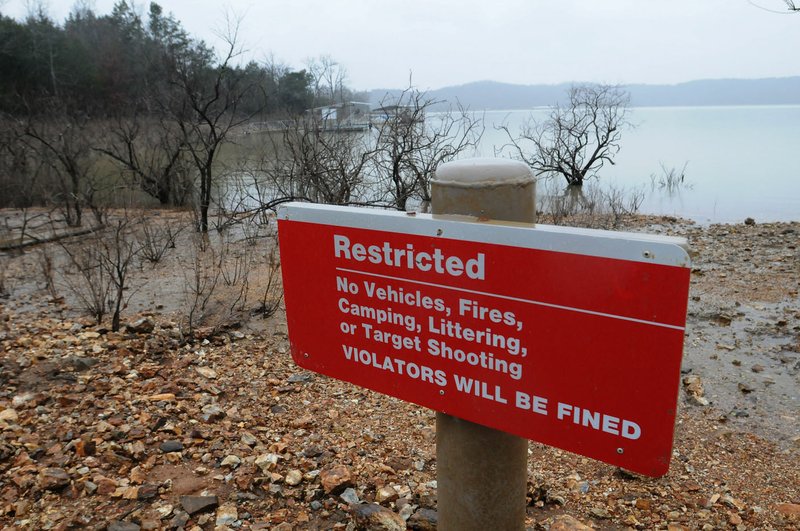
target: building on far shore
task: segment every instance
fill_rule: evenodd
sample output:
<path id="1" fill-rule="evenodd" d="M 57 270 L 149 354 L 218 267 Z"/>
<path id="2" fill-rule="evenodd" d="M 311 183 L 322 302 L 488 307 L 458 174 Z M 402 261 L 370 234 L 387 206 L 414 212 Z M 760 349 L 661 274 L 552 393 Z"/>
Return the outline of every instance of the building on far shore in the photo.
<path id="1" fill-rule="evenodd" d="M 424 116 L 421 111 L 411 106 L 397 105 L 385 105 L 372 110 L 368 102 L 344 102 L 314 108 L 306 110 L 300 118 L 292 118 L 281 120 L 271 120 L 263 122 L 255 122 L 248 124 L 245 134 L 270 131 L 282 131 L 294 127 L 334 132 L 351 132 L 366 131 L 374 126 L 380 126 L 388 122 L 404 124 L 424 124 Z"/>
<path id="2" fill-rule="evenodd" d="M 370 104 L 365 102 L 342 102 L 344 103 L 335 104 L 313 108 L 306 111 L 306 118 L 323 130 L 356 131 L 367 130 L 370 126 Z"/>

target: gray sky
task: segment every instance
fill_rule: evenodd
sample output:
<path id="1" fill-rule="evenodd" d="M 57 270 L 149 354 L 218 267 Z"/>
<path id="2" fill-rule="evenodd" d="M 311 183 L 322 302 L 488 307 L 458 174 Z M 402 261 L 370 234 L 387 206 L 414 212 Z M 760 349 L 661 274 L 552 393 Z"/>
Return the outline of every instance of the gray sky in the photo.
<path id="1" fill-rule="evenodd" d="M 243 16 L 240 35 L 251 56 L 260 61 L 271 54 L 278 60 L 300 69 L 309 58 L 328 54 L 347 69 L 349 84 L 357 89 L 406 87 L 411 73 L 415 87 L 428 89 L 486 79 L 522 84 L 592 81 L 614 83 L 673 83 L 696 79 L 774 77 L 800 75 L 800 15 L 779 14 L 760 9 L 746 0 L 446 0 L 163 0 L 158 3 L 177 17 L 191 33 L 214 44 L 214 30 L 223 30 L 226 9 Z M 44 0 L 53 18 L 62 22 L 75 0 Z M 25 16 L 27 0 L 0 0 L 0 12 L 16 17 Z M 759 5 L 779 11 L 786 10 L 782 0 L 752 0 Z M 109 13 L 114 0 L 94 0 L 96 13 Z M 144 10 L 147 2 L 139 0 L 135 3 Z"/>

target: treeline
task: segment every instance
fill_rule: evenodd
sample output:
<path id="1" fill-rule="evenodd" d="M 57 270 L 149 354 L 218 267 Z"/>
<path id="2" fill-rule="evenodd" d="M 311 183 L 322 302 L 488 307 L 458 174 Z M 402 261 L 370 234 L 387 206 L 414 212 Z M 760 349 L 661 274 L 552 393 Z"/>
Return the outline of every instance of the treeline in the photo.
<path id="1" fill-rule="evenodd" d="M 222 67 L 231 71 L 226 78 L 253 88 L 239 104 L 239 112 L 272 116 L 302 112 L 314 103 L 315 98 L 325 99 L 325 95 L 313 90 L 319 83 L 308 69 L 296 71 L 280 64 L 236 63 L 236 56 L 219 58 L 203 41 L 192 37 L 171 14 L 166 14 L 159 4 L 151 3 L 144 19 L 126 0 L 120 0 L 109 15 L 97 15 L 87 7 L 76 7 L 62 24 L 55 23 L 42 9 L 21 21 L 0 15 L 0 111 L 15 115 L 48 111 L 40 102 L 57 99 L 59 103 L 97 117 L 137 112 L 157 112 L 159 105 L 156 100 L 164 97 L 179 76 L 213 79 L 215 70 Z"/>
<path id="2" fill-rule="evenodd" d="M 81 226 L 87 217 L 96 225 L 104 224 L 109 205 L 142 192 L 163 205 L 190 207 L 196 214 L 197 228 L 204 233 L 249 213 L 258 216 L 283 202 L 293 200 L 403 209 L 430 200 L 429 184 L 436 166 L 474 148 L 484 130 L 480 120 L 462 108 L 426 119 L 426 111 L 438 103 L 411 86 L 383 103 L 384 114 L 375 120 L 362 107 L 354 107 L 362 132 L 342 132 L 337 127 L 342 115 L 306 111 L 311 108 L 358 99 L 345 85 L 346 71 L 327 56 L 309 62 L 306 69 L 293 70 L 274 62 L 243 62 L 235 23 L 215 51 L 190 35 L 156 3 L 151 3 L 146 18 L 139 15 L 127 0 L 120 0 L 108 16 L 98 16 L 87 8 L 76 8 L 61 26 L 41 12 L 21 21 L 0 17 L 0 207 L 50 206 L 68 226 Z"/>
<path id="3" fill-rule="evenodd" d="M 252 121 L 297 116 L 309 108 L 354 97 L 344 84 L 344 69 L 326 56 L 310 62 L 306 69 L 294 70 L 275 61 L 244 62 L 236 24 L 232 22 L 217 51 L 190 35 L 175 18 L 156 3 L 150 3 L 146 16 L 140 15 L 127 0 L 119 0 L 109 15 L 97 15 L 87 7 L 76 7 L 61 25 L 40 10 L 21 22 L 0 14 L 0 207 L 56 206 L 69 226 L 82 225 L 87 211 L 102 225 L 103 210 L 119 193 L 119 184 L 142 191 L 164 205 L 196 207 L 200 230 L 208 230 L 208 214 L 219 153 L 231 134 Z"/>

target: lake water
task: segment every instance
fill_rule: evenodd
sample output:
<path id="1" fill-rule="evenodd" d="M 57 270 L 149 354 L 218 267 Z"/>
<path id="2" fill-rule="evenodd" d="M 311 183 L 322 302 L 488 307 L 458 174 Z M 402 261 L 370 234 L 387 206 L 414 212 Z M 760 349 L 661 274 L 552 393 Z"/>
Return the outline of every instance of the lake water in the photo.
<path id="1" fill-rule="evenodd" d="M 750 216 L 758 222 L 800 220 L 800 106 L 749 106 L 745 107 L 684 107 L 634 108 L 630 116 L 635 127 L 623 132 L 621 147 L 613 165 L 607 165 L 600 172 L 599 185 L 636 190 L 646 193 L 640 212 L 681 216 L 703 223 L 736 223 Z M 532 112 L 537 117 L 546 117 L 547 110 L 528 111 L 491 111 L 484 114 L 486 129 L 477 154 L 481 156 L 491 156 L 508 141 L 505 133 L 495 129 L 495 125 L 508 124 L 513 133 Z M 672 193 L 652 185 L 651 175 L 663 175 L 662 166 L 681 170 L 686 164 L 684 185 Z"/>

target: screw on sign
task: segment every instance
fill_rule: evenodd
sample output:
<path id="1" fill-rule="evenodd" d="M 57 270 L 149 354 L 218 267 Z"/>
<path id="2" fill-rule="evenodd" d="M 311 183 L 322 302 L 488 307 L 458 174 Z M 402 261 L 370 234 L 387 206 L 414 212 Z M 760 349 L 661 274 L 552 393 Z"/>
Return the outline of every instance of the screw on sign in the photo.
<path id="1" fill-rule="evenodd" d="M 278 213 L 288 326 L 293 355 L 299 366 L 480 424 L 657 477 L 668 470 L 675 417 L 689 281 L 689 260 L 680 239 L 633 234 L 539 226 L 525 227 L 453 221 L 428 216 L 341 207 L 289 204 Z"/>

